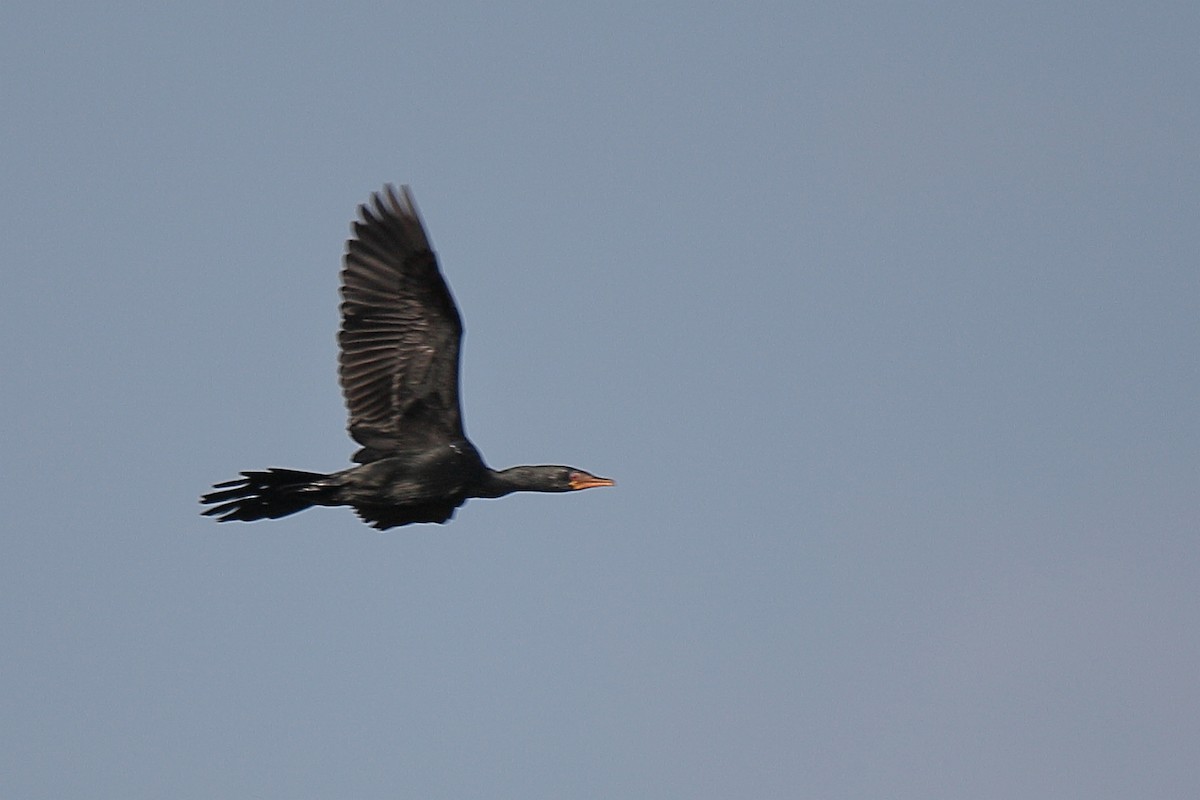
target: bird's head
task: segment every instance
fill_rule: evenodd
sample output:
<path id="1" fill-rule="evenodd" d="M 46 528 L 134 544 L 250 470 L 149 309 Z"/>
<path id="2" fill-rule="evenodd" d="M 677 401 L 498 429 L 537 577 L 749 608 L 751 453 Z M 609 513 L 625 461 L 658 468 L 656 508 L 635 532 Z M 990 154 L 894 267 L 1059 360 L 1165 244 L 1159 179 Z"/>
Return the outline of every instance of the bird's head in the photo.
<path id="1" fill-rule="evenodd" d="M 616 485 L 613 480 L 596 476 L 578 468 L 554 465 L 549 465 L 538 467 L 534 467 L 536 478 L 542 485 L 541 491 L 558 492 L 576 491 L 591 488 L 611 486 Z"/>
<path id="2" fill-rule="evenodd" d="M 615 480 L 599 477 L 575 468 L 562 468 L 566 473 L 565 477 L 566 487 L 563 491 L 573 491 L 591 488 L 611 486 L 615 486 Z"/>

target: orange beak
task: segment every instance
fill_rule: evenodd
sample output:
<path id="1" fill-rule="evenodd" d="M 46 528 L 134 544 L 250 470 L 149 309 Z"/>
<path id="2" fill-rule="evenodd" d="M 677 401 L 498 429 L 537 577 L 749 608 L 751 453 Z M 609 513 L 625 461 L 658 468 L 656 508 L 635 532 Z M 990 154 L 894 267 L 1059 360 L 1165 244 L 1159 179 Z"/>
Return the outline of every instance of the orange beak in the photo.
<path id="1" fill-rule="evenodd" d="M 569 487 L 573 490 L 580 490 L 590 488 L 611 486 L 615 485 L 615 481 L 607 478 L 598 477 L 581 471 L 571 473 Z"/>

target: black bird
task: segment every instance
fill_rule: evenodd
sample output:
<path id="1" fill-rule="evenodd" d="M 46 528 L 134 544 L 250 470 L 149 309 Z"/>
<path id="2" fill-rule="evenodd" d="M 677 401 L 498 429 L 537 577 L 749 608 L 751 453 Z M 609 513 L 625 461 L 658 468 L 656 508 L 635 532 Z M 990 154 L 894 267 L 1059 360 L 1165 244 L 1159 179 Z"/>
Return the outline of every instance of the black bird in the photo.
<path id="1" fill-rule="evenodd" d="M 339 377 L 349 414 L 348 432 L 361 447 L 351 459 L 359 465 L 330 474 L 276 468 L 242 472 L 239 479 L 216 485 L 200 502 L 214 506 L 202 512 L 223 522 L 281 518 L 315 505 L 353 507 L 362 520 L 381 530 L 417 522 L 445 523 L 469 497 L 496 498 L 518 491 L 561 492 L 613 485 L 614 481 L 568 466 L 519 466 L 499 471 L 489 469 L 463 431 L 458 390 L 459 350 L 463 329 L 459 312 L 441 273 L 410 190 L 402 185 L 399 195 L 390 184 L 358 208 L 360 220 L 355 222 L 342 267 Z"/>

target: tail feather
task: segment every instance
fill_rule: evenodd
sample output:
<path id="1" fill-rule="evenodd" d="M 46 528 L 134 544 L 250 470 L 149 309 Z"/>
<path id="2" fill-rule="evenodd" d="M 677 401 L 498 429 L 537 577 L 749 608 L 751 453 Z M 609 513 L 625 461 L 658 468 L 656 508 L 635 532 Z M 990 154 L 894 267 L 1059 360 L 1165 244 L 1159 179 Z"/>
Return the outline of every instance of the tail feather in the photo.
<path id="1" fill-rule="evenodd" d="M 220 522 L 235 520 L 246 521 L 280 518 L 303 510 L 313 505 L 323 504 L 332 499 L 337 487 L 328 481 L 329 475 L 289 469 L 271 468 L 265 471 L 244 471 L 241 478 L 213 485 L 216 490 L 201 497 L 201 503 L 214 506 L 203 511 L 204 515 L 217 517 Z"/>

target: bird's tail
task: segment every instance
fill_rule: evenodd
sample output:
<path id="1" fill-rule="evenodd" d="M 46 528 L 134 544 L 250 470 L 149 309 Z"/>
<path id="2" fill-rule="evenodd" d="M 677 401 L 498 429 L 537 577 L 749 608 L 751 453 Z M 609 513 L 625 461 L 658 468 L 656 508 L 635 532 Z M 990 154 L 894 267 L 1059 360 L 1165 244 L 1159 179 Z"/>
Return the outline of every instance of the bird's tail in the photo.
<path id="1" fill-rule="evenodd" d="M 201 513 L 210 516 L 216 516 L 220 522 L 235 520 L 250 521 L 279 518 L 301 511 L 314 505 L 330 504 L 339 488 L 326 474 L 278 468 L 271 468 L 265 471 L 244 471 L 241 478 L 217 484 L 213 488 L 217 490 L 201 496 L 201 503 L 214 506 Z"/>

